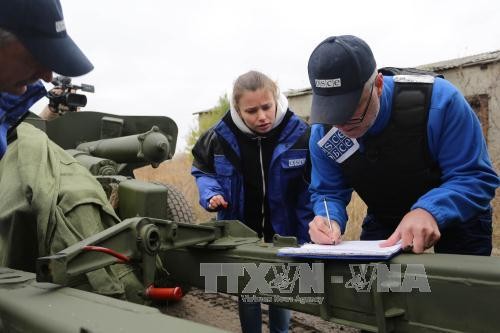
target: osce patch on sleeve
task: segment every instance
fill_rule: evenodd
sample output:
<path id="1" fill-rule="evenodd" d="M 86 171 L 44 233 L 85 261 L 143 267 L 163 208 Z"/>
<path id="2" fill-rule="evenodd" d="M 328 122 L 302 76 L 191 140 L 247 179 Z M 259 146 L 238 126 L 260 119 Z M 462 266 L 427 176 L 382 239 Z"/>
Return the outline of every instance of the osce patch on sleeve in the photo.
<path id="1" fill-rule="evenodd" d="M 334 160 L 338 163 L 342 163 L 359 149 L 359 144 L 356 139 L 352 139 L 346 136 L 336 127 L 332 127 L 332 129 L 322 138 L 317 142 L 318 145 L 326 155 L 330 158 Z"/>

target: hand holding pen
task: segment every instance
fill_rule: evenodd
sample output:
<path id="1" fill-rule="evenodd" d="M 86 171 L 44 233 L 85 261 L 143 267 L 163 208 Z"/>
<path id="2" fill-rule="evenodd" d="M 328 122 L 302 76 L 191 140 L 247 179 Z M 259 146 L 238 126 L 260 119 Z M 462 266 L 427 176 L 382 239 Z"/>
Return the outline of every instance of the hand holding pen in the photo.
<path id="1" fill-rule="evenodd" d="M 319 244 L 326 244 L 333 245 L 341 243 L 341 233 L 339 225 L 335 220 L 331 220 L 326 199 L 326 197 L 323 201 L 325 207 L 325 211 L 326 217 L 322 216 L 315 216 L 313 220 L 309 224 L 309 233 L 313 242 Z"/>
<path id="2" fill-rule="evenodd" d="M 326 222 L 329 227 L 331 234 L 333 231 L 332 226 L 332 222 L 330 218 L 328 206 L 326 200 L 326 198 L 324 198 L 323 201 L 326 214 L 327 219 Z"/>

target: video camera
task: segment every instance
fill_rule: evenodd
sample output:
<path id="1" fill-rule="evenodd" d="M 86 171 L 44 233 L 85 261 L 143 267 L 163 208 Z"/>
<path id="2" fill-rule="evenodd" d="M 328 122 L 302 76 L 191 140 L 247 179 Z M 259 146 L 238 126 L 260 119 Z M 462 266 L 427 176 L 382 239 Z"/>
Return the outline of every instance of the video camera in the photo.
<path id="1" fill-rule="evenodd" d="M 50 101 L 49 105 L 53 111 L 62 114 L 68 111 L 76 111 L 78 107 L 84 107 L 87 103 L 86 95 L 74 93 L 78 90 L 94 93 L 95 90 L 93 85 L 84 84 L 78 85 L 71 84 L 71 78 L 64 76 L 56 76 L 51 83 L 55 86 L 46 94 Z"/>

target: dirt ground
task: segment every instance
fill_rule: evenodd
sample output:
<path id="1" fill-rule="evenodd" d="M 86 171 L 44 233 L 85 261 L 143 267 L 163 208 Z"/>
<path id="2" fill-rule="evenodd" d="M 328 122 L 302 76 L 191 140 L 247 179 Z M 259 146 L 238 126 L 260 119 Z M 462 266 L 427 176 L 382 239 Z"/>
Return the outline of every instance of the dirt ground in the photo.
<path id="1" fill-rule="evenodd" d="M 216 327 L 231 332 L 241 332 L 238 314 L 237 298 L 226 294 L 208 294 L 201 290 L 197 289 L 192 289 L 181 301 L 162 308 L 162 312 L 172 316 L 185 319 L 207 325 Z M 354 333 L 360 331 L 355 329 L 327 322 L 318 317 L 292 311 L 292 317 L 289 331 L 294 333 L 317 332 L 339 332 Z M 263 321 L 262 332 L 269 332 L 268 325 L 267 306 L 263 304 Z"/>

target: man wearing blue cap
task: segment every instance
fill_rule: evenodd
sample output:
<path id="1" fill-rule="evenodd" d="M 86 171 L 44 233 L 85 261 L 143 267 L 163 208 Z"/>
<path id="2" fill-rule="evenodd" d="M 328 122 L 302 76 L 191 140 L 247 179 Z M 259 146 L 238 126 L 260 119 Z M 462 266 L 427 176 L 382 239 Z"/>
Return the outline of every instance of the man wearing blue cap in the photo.
<path id="1" fill-rule="evenodd" d="M 27 113 L 29 108 L 39 99 L 45 95 L 46 91 L 38 80 L 42 79 L 47 82 L 51 81 L 53 71 L 66 76 L 77 76 L 85 74 L 92 70 L 93 66 L 67 33 L 60 3 L 56 0 L 0 0 L 0 148 L 0 158 L 4 155 L 7 145 L 7 137 Z"/>
<path id="2" fill-rule="evenodd" d="M 491 164 L 478 119 L 460 92 L 446 80 L 430 75 L 384 75 L 377 71 L 374 57 L 368 45 L 358 37 L 345 35 L 327 38 L 315 48 L 309 59 L 308 71 L 313 93 L 311 120 L 313 124 L 310 142 L 312 165 L 311 191 L 315 217 L 309 225 L 311 238 L 315 243 L 334 244 L 340 241 L 347 222 L 346 208 L 354 188 L 369 208 L 362 226 L 361 240 L 385 239 L 381 246 L 391 246 L 401 240 L 402 246 L 418 254 L 433 246 L 436 252 L 481 255 L 490 255 L 492 248 L 492 216 L 490 203 L 499 184 L 499 179 Z M 330 218 L 333 228 L 329 227 L 326 216 Z"/>
<path id="3" fill-rule="evenodd" d="M 56 253 L 81 240 L 120 222 L 100 185 L 90 173 L 61 148 L 49 140 L 43 132 L 28 124 L 19 124 L 27 113 L 29 107 L 47 93 L 39 79 L 51 81 L 53 71 L 66 76 L 80 76 L 92 70 L 93 66 L 67 34 L 59 0 L 0 0 L 0 199 L 0 266 L 34 272 L 36 258 Z M 131 266 L 117 265 L 90 272 L 75 287 L 143 303 L 137 292 L 142 286 Z"/>

